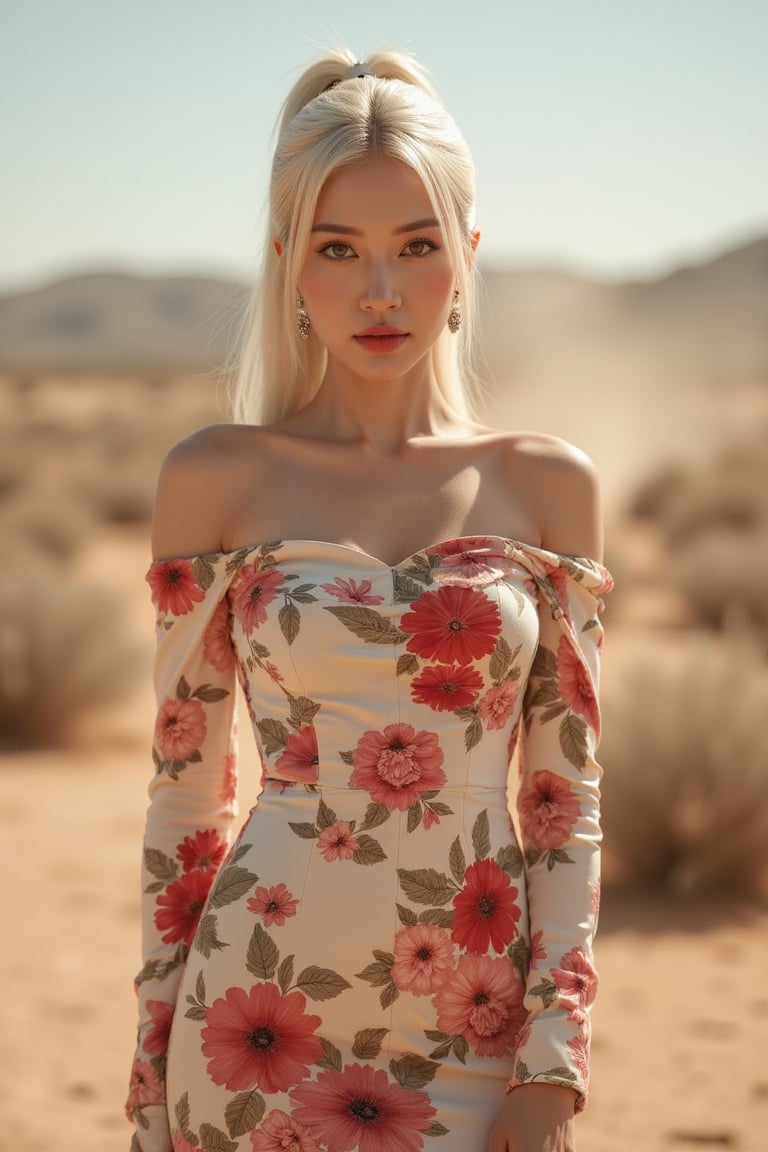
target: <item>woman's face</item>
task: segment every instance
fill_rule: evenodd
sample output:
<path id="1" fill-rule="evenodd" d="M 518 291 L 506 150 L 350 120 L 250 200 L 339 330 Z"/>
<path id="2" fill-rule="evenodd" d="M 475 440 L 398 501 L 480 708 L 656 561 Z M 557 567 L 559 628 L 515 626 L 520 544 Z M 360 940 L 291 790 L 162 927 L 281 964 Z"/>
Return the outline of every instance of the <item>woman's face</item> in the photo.
<path id="1" fill-rule="evenodd" d="M 341 372 L 371 379 L 401 378 L 422 364 L 446 324 L 457 280 L 432 205 L 420 178 L 410 167 L 390 158 L 382 157 L 341 169 L 329 178 L 319 196 L 299 286 L 314 332 L 328 350 L 328 373 Z"/>

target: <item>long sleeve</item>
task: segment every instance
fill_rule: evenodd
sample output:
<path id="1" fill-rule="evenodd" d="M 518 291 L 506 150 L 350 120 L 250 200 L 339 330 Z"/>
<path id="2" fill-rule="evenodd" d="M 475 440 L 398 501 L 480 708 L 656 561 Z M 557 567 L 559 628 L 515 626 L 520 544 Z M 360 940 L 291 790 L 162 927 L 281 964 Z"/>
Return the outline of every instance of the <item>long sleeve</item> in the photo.
<path id="1" fill-rule="evenodd" d="M 571 1087 L 578 1091 L 576 1110 L 584 1108 L 589 1078 L 590 1009 L 597 985 L 592 946 L 598 917 L 601 836 L 599 815 L 601 770 L 594 756 L 599 736 L 598 673 L 603 630 L 597 613 L 603 607 L 598 595 L 611 589 L 610 575 L 597 564 L 552 555 L 551 562 L 535 574 L 539 597 L 540 638 L 525 697 L 520 752 L 520 779 L 517 801 L 527 884 L 531 936 L 530 965 L 524 998 L 529 1018 L 519 1037 L 515 1073 L 508 1090 L 533 1080 Z"/>
<path id="2" fill-rule="evenodd" d="M 167 1046 L 182 972 L 208 891 L 226 853 L 236 810 L 236 663 L 230 640 L 226 568 L 206 558 L 154 562 L 147 575 L 158 616 L 154 682 L 158 706 L 152 751 L 155 772 L 150 784 L 142 863 L 142 940 L 143 966 L 135 981 L 139 1004 L 138 1039 L 125 1113 L 136 1124 L 132 1149 L 144 1152 L 171 1152 L 171 1139 L 165 1104 L 165 1067 Z"/>

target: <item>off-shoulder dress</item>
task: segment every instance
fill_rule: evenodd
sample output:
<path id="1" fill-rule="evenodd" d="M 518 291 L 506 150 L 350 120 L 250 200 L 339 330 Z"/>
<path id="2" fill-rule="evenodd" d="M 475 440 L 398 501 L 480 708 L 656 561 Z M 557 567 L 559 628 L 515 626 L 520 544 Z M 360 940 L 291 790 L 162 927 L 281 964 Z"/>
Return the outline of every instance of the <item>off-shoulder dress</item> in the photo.
<path id="1" fill-rule="evenodd" d="M 482 1152 L 506 1090 L 533 1080 L 574 1087 L 581 1108 L 587 1092 L 591 1006 L 597 986 L 592 951 L 599 899 L 598 665 L 602 634 L 599 611 L 612 579 L 597 562 L 557 554 L 497 535 L 441 541 L 391 566 L 353 547 L 314 540 L 278 539 L 231 552 L 155 561 L 147 574 L 157 612 L 156 688 L 158 704 L 143 862 L 143 967 L 137 978 L 141 1017 L 127 1109 L 142 1152 L 354 1152 Z M 239 785 L 250 812 L 236 829 L 237 681 L 256 737 L 262 778 Z"/>

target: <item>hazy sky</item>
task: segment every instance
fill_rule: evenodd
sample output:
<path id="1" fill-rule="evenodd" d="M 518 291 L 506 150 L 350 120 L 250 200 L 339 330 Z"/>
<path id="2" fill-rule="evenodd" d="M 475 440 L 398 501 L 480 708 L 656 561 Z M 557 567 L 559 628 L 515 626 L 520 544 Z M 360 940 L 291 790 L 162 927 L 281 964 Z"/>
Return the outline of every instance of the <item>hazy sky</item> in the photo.
<path id="1" fill-rule="evenodd" d="M 470 144 L 477 164 L 482 253 L 487 263 L 555 264 L 606 277 L 656 275 L 682 262 L 697 262 L 768 231 L 768 62 L 768 0 L 391 0 L 377 5 L 358 0 L 0 0 L 0 292 L 21 289 L 72 272 L 109 268 L 152 273 L 200 272 L 248 277 L 257 264 L 270 155 L 269 139 L 280 103 L 298 72 L 325 43 L 345 43 L 362 56 L 374 46 L 412 49 L 427 67 Z"/>

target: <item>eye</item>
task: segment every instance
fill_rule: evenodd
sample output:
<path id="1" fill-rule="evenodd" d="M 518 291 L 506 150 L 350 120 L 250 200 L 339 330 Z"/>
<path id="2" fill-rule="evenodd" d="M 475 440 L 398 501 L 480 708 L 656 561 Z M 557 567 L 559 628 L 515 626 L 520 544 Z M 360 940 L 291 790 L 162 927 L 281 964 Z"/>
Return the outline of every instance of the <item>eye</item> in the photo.
<path id="1" fill-rule="evenodd" d="M 354 251 L 348 243 L 340 241 L 335 241 L 331 240 L 321 246 L 318 251 L 329 259 L 338 261 L 351 258 L 355 256 Z"/>
<path id="2" fill-rule="evenodd" d="M 436 243 L 429 239 L 425 238 L 416 238 L 408 242 L 403 250 L 403 254 L 416 257 L 421 257 L 425 256 L 431 251 L 437 251 L 439 247 Z"/>

